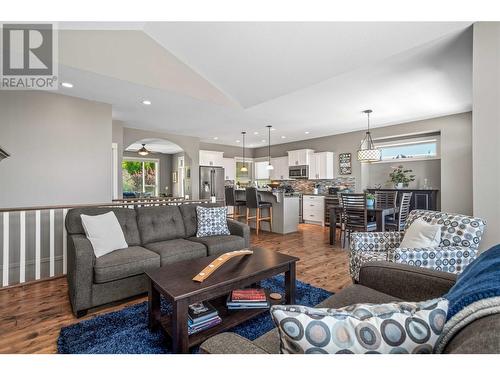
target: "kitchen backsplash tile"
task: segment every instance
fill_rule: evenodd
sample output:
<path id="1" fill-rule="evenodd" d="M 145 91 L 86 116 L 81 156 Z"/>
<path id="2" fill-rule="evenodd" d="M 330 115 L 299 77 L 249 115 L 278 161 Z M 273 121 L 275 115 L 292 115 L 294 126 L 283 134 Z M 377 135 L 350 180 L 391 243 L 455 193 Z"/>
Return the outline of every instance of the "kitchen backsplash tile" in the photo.
<path id="1" fill-rule="evenodd" d="M 282 182 L 282 186 L 288 185 L 292 187 L 294 191 L 304 193 L 312 193 L 316 186 L 319 194 L 324 194 L 328 193 L 328 187 L 335 187 L 341 190 L 348 190 L 354 193 L 355 189 L 355 177 L 338 177 L 334 179 L 320 180 L 310 180 L 306 179 L 288 180 Z"/>

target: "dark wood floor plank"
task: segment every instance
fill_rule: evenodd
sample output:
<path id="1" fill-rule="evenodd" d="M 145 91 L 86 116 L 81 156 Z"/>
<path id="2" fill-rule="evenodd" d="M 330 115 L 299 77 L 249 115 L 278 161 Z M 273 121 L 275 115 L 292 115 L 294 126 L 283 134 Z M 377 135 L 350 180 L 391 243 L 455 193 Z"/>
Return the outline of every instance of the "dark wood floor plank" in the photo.
<path id="1" fill-rule="evenodd" d="M 67 281 L 63 278 L 48 281 L 4 290 L 0 290 L 0 353 L 53 353 L 57 351 L 56 343 L 61 327 L 79 322 L 72 314 L 68 296 Z M 328 230 L 319 226 L 302 224 L 299 228 L 299 232 L 286 235 L 282 235 L 264 232 L 260 232 L 258 237 L 252 230 L 252 245 L 262 247 L 298 257 L 302 259 L 297 263 L 297 279 L 325 289 L 334 292 L 338 291 L 351 283 L 347 268 L 348 256 L 347 251 L 329 245 Z M 80 320 L 89 319 L 96 315 L 118 310 L 131 305 L 147 300 L 147 297 L 140 297 L 102 308 L 91 310 L 87 316 Z"/>

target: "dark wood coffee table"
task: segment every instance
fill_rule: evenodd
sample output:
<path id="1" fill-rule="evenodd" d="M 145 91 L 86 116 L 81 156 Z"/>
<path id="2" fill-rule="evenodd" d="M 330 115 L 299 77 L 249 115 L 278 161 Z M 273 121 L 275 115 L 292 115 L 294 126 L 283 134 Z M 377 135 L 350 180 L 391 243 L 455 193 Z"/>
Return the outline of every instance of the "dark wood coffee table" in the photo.
<path id="1" fill-rule="evenodd" d="M 285 301 L 271 301 L 271 303 L 295 304 L 296 270 L 296 262 L 299 258 L 260 248 L 252 248 L 254 254 L 231 259 L 202 283 L 192 281 L 193 277 L 218 256 L 213 256 L 192 260 L 177 262 L 146 273 L 150 280 L 149 297 L 149 326 L 152 331 L 161 327 L 172 340 L 172 349 L 174 353 L 188 353 L 190 347 L 200 344 L 211 336 L 231 328 L 262 313 L 268 309 L 227 310 L 225 303 L 228 294 L 233 290 L 250 286 L 270 277 L 281 273 L 285 273 Z M 209 301 L 218 311 L 222 321 L 219 325 L 189 336 L 188 331 L 188 305 L 201 301 Z M 160 295 L 172 303 L 173 311 L 171 315 L 161 315 L 160 306 Z"/>

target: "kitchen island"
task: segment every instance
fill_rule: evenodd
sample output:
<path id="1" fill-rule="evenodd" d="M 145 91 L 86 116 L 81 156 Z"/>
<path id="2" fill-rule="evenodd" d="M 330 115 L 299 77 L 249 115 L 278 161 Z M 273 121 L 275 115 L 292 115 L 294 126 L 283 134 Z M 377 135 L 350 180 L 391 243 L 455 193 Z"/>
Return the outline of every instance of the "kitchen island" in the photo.
<path id="1" fill-rule="evenodd" d="M 285 234 L 295 232 L 298 230 L 299 218 L 300 197 L 292 194 L 287 194 L 283 192 L 272 192 L 265 190 L 259 190 L 260 200 L 263 202 L 268 202 L 272 204 L 273 215 L 272 232 L 281 234 Z M 245 200 L 245 190 L 236 190 L 236 200 Z M 266 231 L 270 230 L 268 222 L 262 221 L 260 224 L 260 230 Z M 262 216 L 269 216 L 269 209 L 263 207 L 262 212 Z M 255 228 L 255 220 L 250 220 L 249 224 L 251 228 Z M 239 219 L 243 221 L 244 217 Z M 253 211 L 250 215 L 254 215 Z"/>

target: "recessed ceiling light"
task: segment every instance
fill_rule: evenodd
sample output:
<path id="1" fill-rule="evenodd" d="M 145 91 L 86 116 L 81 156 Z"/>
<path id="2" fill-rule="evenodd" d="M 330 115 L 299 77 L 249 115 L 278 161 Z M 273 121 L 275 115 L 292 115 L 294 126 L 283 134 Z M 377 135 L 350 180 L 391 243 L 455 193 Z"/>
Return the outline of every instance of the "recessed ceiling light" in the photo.
<path id="1" fill-rule="evenodd" d="M 305 134 L 309 134 L 310 132 L 309 131 L 305 131 Z"/>
<path id="2" fill-rule="evenodd" d="M 236 143 L 240 143 L 240 140 L 236 140 Z"/>
<path id="3" fill-rule="evenodd" d="M 149 100 L 142 100 L 141 104 L 142 103 L 144 105 L 150 105 L 153 103 Z"/>
<path id="4" fill-rule="evenodd" d="M 265 138 L 264 140 L 263 138 L 262 142 L 266 142 Z"/>
<path id="5" fill-rule="evenodd" d="M 273 131 L 277 130 L 274 128 L 269 129 L 272 131 Z"/>
<path id="6" fill-rule="evenodd" d="M 284 139 L 287 137 L 283 135 L 282 134 L 281 138 Z"/>
<path id="7" fill-rule="evenodd" d="M 252 134 L 257 135 L 260 133 L 256 131 Z"/>
<path id="8" fill-rule="evenodd" d="M 66 88 L 72 88 L 75 86 L 71 83 L 67 82 L 62 82 L 61 85 L 62 86 Z"/>
<path id="9" fill-rule="evenodd" d="M 218 137 L 213 137 L 214 140 L 218 140 Z"/>

